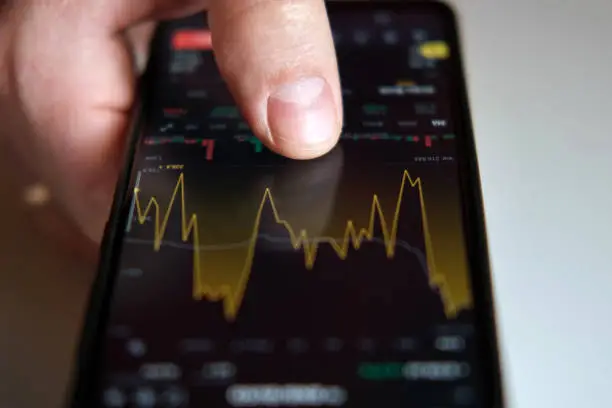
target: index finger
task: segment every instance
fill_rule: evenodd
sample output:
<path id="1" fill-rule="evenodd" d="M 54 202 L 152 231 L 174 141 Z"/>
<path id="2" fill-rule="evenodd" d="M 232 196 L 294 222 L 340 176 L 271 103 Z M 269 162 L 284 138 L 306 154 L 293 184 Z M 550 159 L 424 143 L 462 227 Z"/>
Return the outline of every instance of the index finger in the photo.
<path id="1" fill-rule="evenodd" d="M 209 20 L 213 36 L 213 45 L 219 67 L 244 115 L 256 134 L 269 148 L 289 157 L 299 159 L 308 159 L 327 153 L 337 142 L 342 125 L 342 102 L 336 56 L 324 0 L 213 0 L 209 9 Z"/>

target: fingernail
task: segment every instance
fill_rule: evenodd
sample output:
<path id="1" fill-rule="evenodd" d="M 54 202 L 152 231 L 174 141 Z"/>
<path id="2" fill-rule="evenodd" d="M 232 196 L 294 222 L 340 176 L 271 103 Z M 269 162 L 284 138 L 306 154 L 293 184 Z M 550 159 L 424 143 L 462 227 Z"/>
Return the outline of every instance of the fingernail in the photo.
<path id="1" fill-rule="evenodd" d="M 338 128 L 338 120 L 330 85 L 322 78 L 318 77 L 302 78 L 292 83 L 281 85 L 270 96 L 268 102 L 268 121 L 270 133 L 274 143 L 295 145 L 309 149 L 315 149 L 320 146 L 326 145 L 337 136 Z"/>

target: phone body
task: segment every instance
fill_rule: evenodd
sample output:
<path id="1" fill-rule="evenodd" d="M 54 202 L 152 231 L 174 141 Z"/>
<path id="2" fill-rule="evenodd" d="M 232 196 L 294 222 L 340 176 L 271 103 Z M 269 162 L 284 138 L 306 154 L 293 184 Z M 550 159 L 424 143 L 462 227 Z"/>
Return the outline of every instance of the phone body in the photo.
<path id="1" fill-rule="evenodd" d="M 331 2 L 327 5 L 339 59 L 345 109 L 345 123 L 339 146 L 323 158 L 296 163 L 269 152 L 251 135 L 217 71 L 203 15 L 161 24 L 152 43 L 150 62 L 142 80 L 125 162 L 102 245 L 100 266 L 86 317 L 69 407 L 323 406 L 370 407 L 503 407 L 502 387 L 479 176 L 455 18 L 448 6 L 435 2 Z"/>

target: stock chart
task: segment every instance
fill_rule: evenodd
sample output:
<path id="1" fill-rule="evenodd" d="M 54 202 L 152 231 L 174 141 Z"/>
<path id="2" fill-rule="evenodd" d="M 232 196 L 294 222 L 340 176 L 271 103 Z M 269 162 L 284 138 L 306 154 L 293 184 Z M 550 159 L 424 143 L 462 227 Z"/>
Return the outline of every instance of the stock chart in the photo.
<path id="1" fill-rule="evenodd" d="M 364 203 L 368 216 L 360 226 L 355 220 L 348 218 L 337 234 L 328 236 L 317 236 L 305 229 L 298 229 L 282 216 L 275 201 L 272 190 L 266 186 L 259 203 L 249 203 L 244 206 L 252 208 L 253 220 L 246 224 L 252 226 L 252 231 L 236 233 L 236 242 L 214 245 L 215 251 L 209 251 L 201 242 L 220 242 L 205 228 L 200 228 L 198 213 L 189 213 L 188 207 L 186 200 L 185 173 L 178 173 L 176 185 L 165 200 L 152 197 L 143 204 L 139 187 L 134 188 L 134 213 L 130 213 L 130 223 L 135 218 L 139 224 L 153 223 L 152 242 L 153 250 L 160 252 L 173 210 L 180 214 L 180 241 L 192 244 L 193 258 L 193 295 L 195 299 L 205 299 L 209 301 L 222 301 L 226 318 L 232 320 L 236 318 L 253 269 L 258 239 L 263 239 L 286 243 L 297 255 L 303 257 L 304 269 L 313 270 L 319 253 L 331 249 L 340 261 L 346 261 L 351 251 L 354 257 L 359 258 L 361 249 L 373 251 L 372 243 L 390 260 L 394 259 L 398 250 L 408 251 L 422 263 L 420 267 L 427 276 L 432 289 L 440 295 L 446 317 L 455 317 L 459 311 L 469 306 L 468 279 L 465 271 L 448 270 L 452 278 L 448 279 L 444 272 L 437 269 L 422 182 L 421 178 L 413 178 L 407 170 L 402 170 L 397 175 L 397 194 L 389 213 L 384 213 L 382 201 L 378 194 L 373 193 L 370 204 Z M 419 224 L 410 226 L 423 235 L 422 251 L 414 248 L 411 244 L 397 236 L 402 216 L 411 220 L 420 220 Z M 232 225 L 232 213 L 228 212 L 224 218 L 217 210 L 214 216 L 222 218 L 228 227 Z M 267 229 L 280 231 L 277 236 L 262 233 L 266 224 L 273 224 Z M 464 273 L 455 280 L 451 275 Z M 161 200 L 167 202 L 166 206 L 159 205 Z M 409 268 L 405 267 L 405 274 L 410 274 Z M 418 214 L 410 214 L 411 209 Z M 405 203 L 411 199 L 413 203 Z"/>

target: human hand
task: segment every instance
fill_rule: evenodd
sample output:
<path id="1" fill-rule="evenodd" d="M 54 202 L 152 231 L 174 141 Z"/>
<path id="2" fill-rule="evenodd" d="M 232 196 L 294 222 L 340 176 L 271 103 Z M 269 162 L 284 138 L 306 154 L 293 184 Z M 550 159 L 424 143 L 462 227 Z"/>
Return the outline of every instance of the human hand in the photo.
<path id="1" fill-rule="evenodd" d="M 336 144 L 342 124 L 342 104 L 336 58 L 323 0 L 14 0 L 4 7 L 0 5 L 0 120 L 4 134 L 50 187 L 54 195 L 87 236 L 96 242 L 100 240 L 122 161 L 123 142 L 134 97 L 135 80 L 133 55 L 145 55 L 155 20 L 190 15 L 207 8 L 213 37 L 213 45 L 219 67 L 253 131 L 271 149 L 292 158 L 307 159 L 323 155 Z"/>

